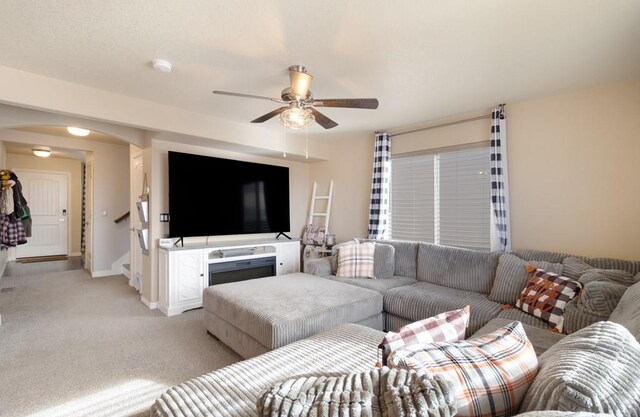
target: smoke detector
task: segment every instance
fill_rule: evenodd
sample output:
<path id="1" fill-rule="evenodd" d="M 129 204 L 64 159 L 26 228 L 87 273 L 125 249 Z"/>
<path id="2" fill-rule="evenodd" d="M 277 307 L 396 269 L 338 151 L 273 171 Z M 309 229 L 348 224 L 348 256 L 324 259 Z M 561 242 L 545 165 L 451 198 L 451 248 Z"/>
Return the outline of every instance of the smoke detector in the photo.
<path id="1" fill-rule="evenodd" d="M 168 61 L 163 59 L 153 59 L 152 61 L 152 65 L 154 69 L 159 71 L 168 73 L 172 71 L 172 66 L 171 62 Z"/>

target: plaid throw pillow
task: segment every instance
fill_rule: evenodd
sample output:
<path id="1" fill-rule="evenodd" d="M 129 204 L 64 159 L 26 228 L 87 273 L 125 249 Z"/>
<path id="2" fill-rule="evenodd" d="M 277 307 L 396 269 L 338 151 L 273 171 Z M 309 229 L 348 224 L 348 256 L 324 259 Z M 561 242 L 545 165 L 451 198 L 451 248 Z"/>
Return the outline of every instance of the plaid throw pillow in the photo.
<path id="1" fill-rule="evenodd" d="M 356 243 L 339 247 L 337 253 L 337 267 L 336 276 L 344 278 L 370 278 L 375 279 L 374 270 L 374 263 L 375 243 L 371 242 L 358 244 Z"/>
<path id="2" fill-rule="evenodd" d="M 579 293 L 582 288 L 582 284 L 573 279 L 539 269 L 537 269 L 533 276 L 529 279 L 519 298 L 516 302 L 516 307 L 527 313 L 539 318 L 555 326 L 555 330 L 562 333 L 563 329 L 563 316 L 566 305 L 571 300 Z"/>
<path id="3" fill-rule="evenodd" d="M 386 365 L 387 359 L 391 352 L 407 345 L 434 342 L 449 342 L 465 339 L 465 331 L 468 325 L 470 312 L 470 308 L 468 305 L 462 309 L 445 312 L 438 315 L 409 324 L 398 329 L 394 332 L 388 332 L 379 346 L 382 351 L 382 365 Z"/>
<path id="4" fill-rule="evenodd" d="M 453 342 L 440 342 L 406 346 L 395 351 L 389 356 L 389 367 L 423 370 L 428 374 L 442 376 L 453 382 L 457 387 L 456 400 L 457 416 L 510 416 L 517 412 L 526 392 L 536 375 L 538 367 L 538 360 L 532 345 L 528 339 L 520 322 L 515 321 L 491 333 L 468 340 Z"/>

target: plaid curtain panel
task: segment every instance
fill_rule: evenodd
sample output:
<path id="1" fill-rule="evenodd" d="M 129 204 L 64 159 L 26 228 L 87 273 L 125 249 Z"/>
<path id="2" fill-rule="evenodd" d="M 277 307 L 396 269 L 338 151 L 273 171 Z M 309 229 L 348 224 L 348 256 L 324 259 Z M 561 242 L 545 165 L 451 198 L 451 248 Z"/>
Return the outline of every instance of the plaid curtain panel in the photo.
<path id="1" fill-rule="evenodd" d="M 376 133 L 375 138 L 374 159 L 373 163 L 372 186 L 371 192 L 368 234 L 368 239 L 383 239 L 387 238 L 389 217 L 390 201 L 389 202 L 390 192 L 391 160 L 391 135 L 384 133 Z"/>
<path id="2" fill-rule="evenodd" d="M 497 417 L 510 416 L 516 413 L 529 386 L 536 376 L 538 365 L 538 360 L 532 345 L 528 339 L 520 322 L 515 321 L 487 335 L 463 341 L 443 342 L 407 346 L 394 351 L 388 359 L 390 368 L 398 367 L 425 371 L 433 376 L 439 375 L 448 379 L 457 385 L 456 405 L 458 410 L 456 416 Z"/>
<path id="3" fill-rule="evenodd" d="M 374 263 L 375 243 L 371 242 L 357 244 L 351 244 L 339 247 L 337 253 L 337 267 L 336 276 L 346 278 L 370 278 L 375 279 L 374 270 Z"/>
<path id="4" fill-rule="evenodd" d="M 379 346 L 382 351 L 382 364 L 386 365 L 387 359 L 391 352 L 407 345 L 434 342 L 447 342 L 463 340 L 465 336 L 465 332 L 468 325 L 470 312 L 470 308 L 468 305 L 462 309 L 455 310 L 439 314 L 439 315 L 411 323 L 398 329 L 394 332 L 388 332 Z"/>
<path id="5" fill-rule="evenodd" d="M 507 155 L 506 124 L 504 113 L 504 104 L 492 110 L 491 119 L 490 150 L 490 170 L 492 223 L 491 240 L 491 250 L 505 252 L 511 250 L 510 233 L 509 202 Z"/>
<path id="6" fill-rule="evenodd" d="M 555 329 L 562 334 L 563 328 L 563 314 L 567 303 L 571 300 L 579 293 L 582 288 L 582 284 L 573 279 L 539 269 L 537 269 L 533 276 L 528 280 L 527 284 L 516 303 L 516 307 L 527 313 L 539 318 L 551 324 L 555 325 Z"/>

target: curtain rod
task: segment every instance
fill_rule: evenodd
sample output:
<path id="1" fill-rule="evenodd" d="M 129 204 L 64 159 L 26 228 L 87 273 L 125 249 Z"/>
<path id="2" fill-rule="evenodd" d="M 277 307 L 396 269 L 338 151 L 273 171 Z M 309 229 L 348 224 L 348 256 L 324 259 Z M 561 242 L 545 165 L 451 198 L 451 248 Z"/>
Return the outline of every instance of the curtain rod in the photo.
<path id="1" fill-rule="evenodd" d="M 407 131 L 402 131 L 398 133 L 390 133 L 390 136 L 395 137 L 407 134 L 439 128 L 455 125 L 463 123 L 491 118 L 491 113 L 483 115 L 450 122 L 433 125 Z M 503 110 L 504 110 L 505 103 L 497 105 Z M 374 132 L 377 133 L 383 133 L 381 132 Z"/>
<path id="2" fill-rule="evenodd" d="M 395 137 L 407 134 L 439 128 L 455 125 L 478 120 L 487 119 L 492 116 L 489 114 L 455 121 L 425 127 L 397 133 L 390 133 L 391 137 Z"/>

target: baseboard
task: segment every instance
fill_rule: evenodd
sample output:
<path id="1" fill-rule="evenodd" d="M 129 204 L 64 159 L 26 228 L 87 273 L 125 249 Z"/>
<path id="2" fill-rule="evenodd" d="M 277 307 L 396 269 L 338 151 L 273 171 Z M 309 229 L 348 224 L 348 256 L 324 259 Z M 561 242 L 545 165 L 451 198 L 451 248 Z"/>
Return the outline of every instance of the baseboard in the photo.
<path id="1" fill-rule="evenodd" d="M 141 296 L 141 300 L 143 304 L 144 304 L 150 309 L 157 309 L 158 307 L 158 303 L 156 302 L 151 302 L 143 296 Z"/>
<path id="2" fill-rule="evenodd" d="M 91 276 L 95 278 L 98 277 L 113 276 L 118 275 L 122 275 L 121 273 L 117 273 L 112 270 L 104 270 L 100 271 L 93 271 L 91 274 Z"/>

